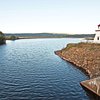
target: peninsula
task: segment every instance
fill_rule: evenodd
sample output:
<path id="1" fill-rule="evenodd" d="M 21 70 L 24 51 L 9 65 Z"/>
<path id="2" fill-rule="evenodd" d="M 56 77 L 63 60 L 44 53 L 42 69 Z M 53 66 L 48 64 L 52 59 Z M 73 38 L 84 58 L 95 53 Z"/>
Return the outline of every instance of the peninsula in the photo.
<path id="1" fill-rule="evenodd" d="M 63 59 L 72 63 L 77 66 L 77 68 L 81 69 L 83 71 L 91 78 L 95 78 L 99 76 L 100 76 L 100 44 L 92 43 L 75 43 L 77 44 L 72 43 L 71 45 L 71 43 L 66 46 L 68 47 L 66 47 L 61 50 L 55 51 L 55 54 L 62 58 Z"/>

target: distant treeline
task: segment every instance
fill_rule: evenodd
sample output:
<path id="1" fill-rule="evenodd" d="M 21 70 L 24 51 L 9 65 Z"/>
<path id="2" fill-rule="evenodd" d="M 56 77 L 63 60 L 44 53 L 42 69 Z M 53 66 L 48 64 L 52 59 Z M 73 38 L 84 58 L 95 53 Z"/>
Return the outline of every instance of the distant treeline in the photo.
<path id="1" fill-rule="evenodd" d="M 96 35 L 94 34 L 77 34 L 71 35 L 67 34 L 63 34 L 49 33 L 6 33 L 5 35 L 6 37 L 10 37 L 13 36 L 11 37 L 15 36 L 17 38 L 15 39 L 26 38 L 92 38 Z"/>

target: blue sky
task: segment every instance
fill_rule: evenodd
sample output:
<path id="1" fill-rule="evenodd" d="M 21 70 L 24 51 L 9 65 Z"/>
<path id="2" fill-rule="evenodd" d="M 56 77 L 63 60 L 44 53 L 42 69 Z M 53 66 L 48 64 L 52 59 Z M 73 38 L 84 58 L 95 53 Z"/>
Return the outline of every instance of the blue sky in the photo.
<path id="1" fill-rule="evenodd" d="M 100 0 L 0 0 L 0 30 L 6 33 L 25 32 L 31 32 L 35 33 L 42 32 L 47 32 L 62 33 L 77 34 L 81 34 L 94 33 L 94 31 L 97 27 L 98 24 L 100 24 Z"/>

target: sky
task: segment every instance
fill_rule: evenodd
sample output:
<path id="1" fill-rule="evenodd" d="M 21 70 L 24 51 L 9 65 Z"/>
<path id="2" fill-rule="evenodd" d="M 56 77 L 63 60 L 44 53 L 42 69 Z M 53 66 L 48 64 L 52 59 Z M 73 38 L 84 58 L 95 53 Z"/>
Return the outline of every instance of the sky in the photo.
<path id="1" fill-rule="evenodd" d="M 60 33 L 77 34 L 91 34 L 95 32 L 95 28 L 96 29 L 98 24 L 100 24 L 100 0 L 0 0 L 0 31 L 1 31 L 5 33 L 38 33 L 43 32 L 56 33 Z"/>

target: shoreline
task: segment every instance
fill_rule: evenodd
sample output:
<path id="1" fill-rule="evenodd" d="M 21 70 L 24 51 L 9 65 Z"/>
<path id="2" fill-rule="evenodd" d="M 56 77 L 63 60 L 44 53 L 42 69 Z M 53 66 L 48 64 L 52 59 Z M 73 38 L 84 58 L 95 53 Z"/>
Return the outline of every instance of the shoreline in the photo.
<path id="1" fill-rule="evenodd" d="M 83 68 L 78 66 L 74 63 L 73 62 L 68 60 L 68 59 L 61 55 L 60 50 L 53 52 L 62 59 L 70 63 L 76 67 L 77 69 L 81 70 L 84 74 L 90 78 L 90 76 L 88 72 Z"/>
<path id="2" fill-rule="evenodd" d="M 57 55 L 64 60 L 70 62 L 68 63 L 74 64 L 76 68 L 80 69 L 83 73 L 89 77 L 89 79 L 84 81 L 80 82 L 80 84 L 82 87 L 91 98 L 92 95 L 93 100 L 100 100 L 100 44 L 92 43 L 79 43 L 75 44 L 75 43 L 73 44 L 68 44 L 67 47 L 66 47 L 61 50 L 55 51 L 56 56 Z"/>
<path id="3" fill-rule="evenodd" d="M 50 39 L 56 38 L 60 38 L 58 39 L 63 38 L 67 38 L 65 39 L 69 38 L 73 38 L 77 39 L 79 37 L 19 37 L 16 39 L 14 40 L 25 39 L 45 39 L 52 38 Z M 7 40 L 11 40 L 13 39 L 7 38 L 5 39 Z M 84 39 L 86 38 L 82 38 L 80 39 Z"/>
<path id="4" fill-rule="evenodd" d="M 75 43 L 77 44 L 73 43 L 71 43 L 66 46 L 68 47 L 66 47 L 61 50 L 55 51 L 54 53 L 64 60 L 69 62 L 73 64 L 74 65 L 88 76 L 89 76 L 90 79 L 95 78 L 99 76 L 100 76 L 100 44 L 90 43 Z"/>

